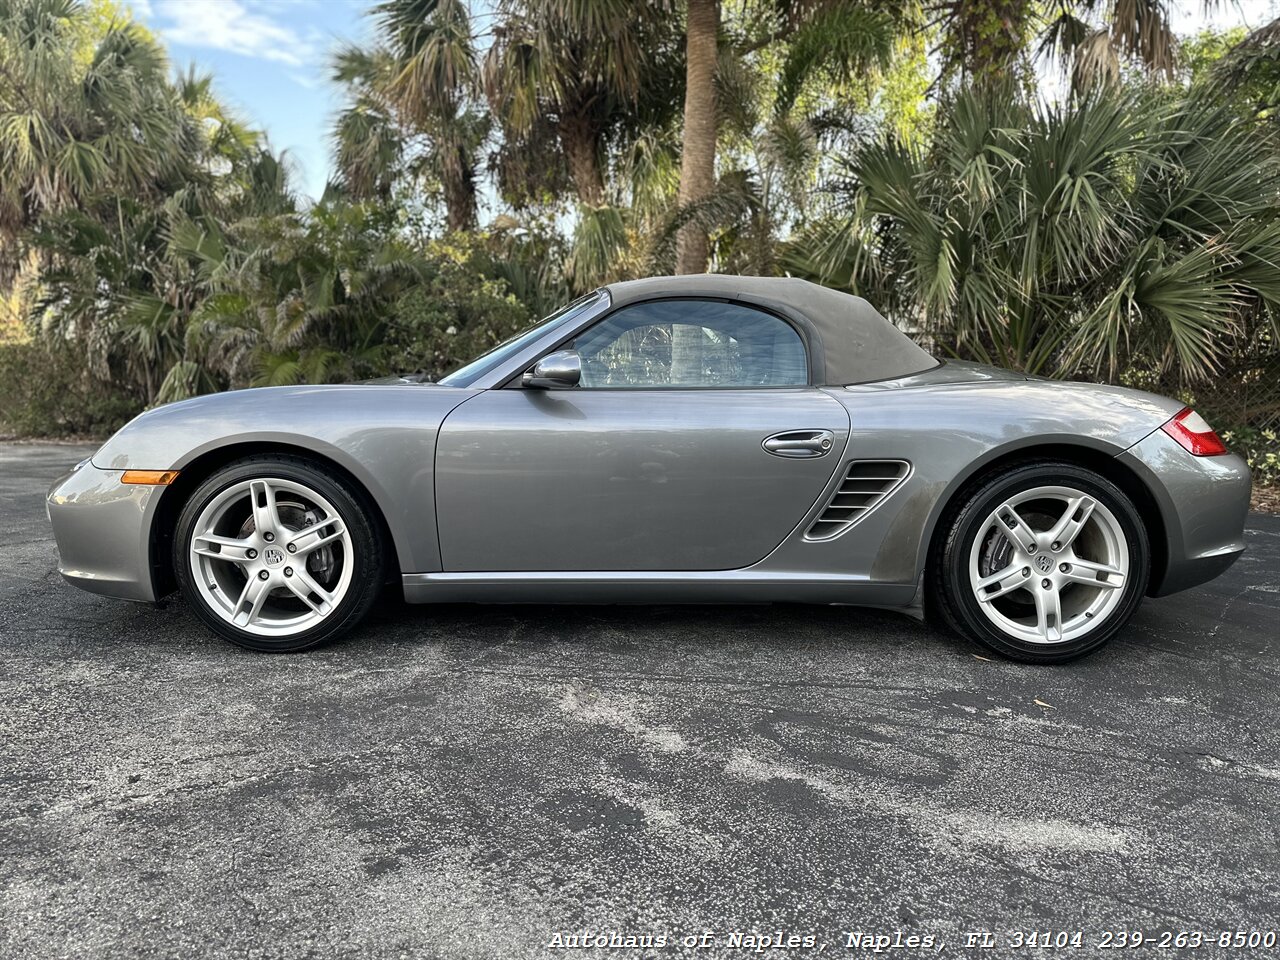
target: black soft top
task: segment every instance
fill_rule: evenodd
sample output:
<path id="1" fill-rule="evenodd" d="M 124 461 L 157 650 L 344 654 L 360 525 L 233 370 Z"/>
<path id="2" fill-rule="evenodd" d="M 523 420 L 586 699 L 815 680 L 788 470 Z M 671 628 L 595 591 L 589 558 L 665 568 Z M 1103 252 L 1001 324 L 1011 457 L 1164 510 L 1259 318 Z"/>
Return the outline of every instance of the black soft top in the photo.
<path id="1" fill-rule="evenodd" d="M 937 366 L 939 362 L 886 320 L 866 300 L 796 278 L 743 277 L 713 274 L 640 279 L 607 285 L 613 307 L 649 300 L 677 297 L 708 298 L 738 301 L 755 305 L 785 317 L 795 325 L 807 341 L 812 382 L 816 385 L 846 385 L 909 376 Z"/>

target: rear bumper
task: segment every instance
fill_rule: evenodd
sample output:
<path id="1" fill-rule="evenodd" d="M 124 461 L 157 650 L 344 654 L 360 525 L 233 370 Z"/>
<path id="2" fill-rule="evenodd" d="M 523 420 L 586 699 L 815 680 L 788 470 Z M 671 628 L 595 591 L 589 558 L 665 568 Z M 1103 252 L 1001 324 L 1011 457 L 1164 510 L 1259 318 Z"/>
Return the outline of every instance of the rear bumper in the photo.
<path id="1" fill-rule="evenodd" d="M 91 592 L 117 598 L 148 602 L 156 599 L 151 572 L 149 535 L 151 515 L 160 487 L 121 484 L 121 470 L 101 470 L 86 460 L 53 483 L 47 497 L 46 505 L 59 553 L 59 572 L 72 584 Z"/>
<path id="2" fill-rule="evenodd" d="M 1244 528 L 1250 501 L 1251 479 L 1247 463 L 1237 455 L 1194 457 L 1161 430 L 1156 431 L 1121 454 L 1118 458 L 1142 477 L 1159 506 L 1167 545 L 1166 555 L 1152 572 L 1149 596 L 1165 596 L 1209 581 L 1228 569 L 1244 551 Z"/>

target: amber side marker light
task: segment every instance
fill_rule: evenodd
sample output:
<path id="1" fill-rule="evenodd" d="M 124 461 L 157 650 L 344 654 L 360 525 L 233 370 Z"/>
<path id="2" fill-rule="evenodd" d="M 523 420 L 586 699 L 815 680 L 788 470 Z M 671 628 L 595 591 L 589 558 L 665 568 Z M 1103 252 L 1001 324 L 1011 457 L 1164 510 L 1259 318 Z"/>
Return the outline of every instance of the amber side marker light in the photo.
<path id="1" fill-rule="evenodd" d="M 1191 408 L 1187 407 L 1160 428 L 1191 454 L 1198 457 L 1223 455 L 1229 452 L 1226 446 L 1209 424 Z"/>
<path id="2" fill-rule="evenodd" d="M 177 479 L 179 472 L 171 470 L 163 471 L 128 470 L 123 473 L 121 481 L 126 484 L 159 485 L 169 485 Z"/>

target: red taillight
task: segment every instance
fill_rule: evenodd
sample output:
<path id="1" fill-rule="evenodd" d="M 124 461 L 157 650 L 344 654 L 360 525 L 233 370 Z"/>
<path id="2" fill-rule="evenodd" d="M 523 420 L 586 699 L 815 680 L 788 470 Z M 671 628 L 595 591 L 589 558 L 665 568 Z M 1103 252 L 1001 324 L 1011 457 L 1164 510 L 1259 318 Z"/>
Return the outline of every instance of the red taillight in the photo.
<path id="1" fill-rule="evenodd" d="M 1227 447 L 1205 420 L 1191 408 L 1187 407 L 1160 428 L 1194 456 L 1213 456 L 1228 453 Z"/>

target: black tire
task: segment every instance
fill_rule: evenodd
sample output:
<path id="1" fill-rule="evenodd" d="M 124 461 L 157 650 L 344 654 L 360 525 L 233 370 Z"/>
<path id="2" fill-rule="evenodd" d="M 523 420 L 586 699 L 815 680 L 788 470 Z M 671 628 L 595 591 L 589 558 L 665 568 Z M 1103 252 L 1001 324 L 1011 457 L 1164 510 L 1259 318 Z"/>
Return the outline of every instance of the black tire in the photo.
<path id="1" fill-rule="evenodd" d="M 1111 640 L 1132 618 L 1146 592 L 1150 573 L 1150 545 L 1146 528 L 1131 500 L 1114 483 L 1087 469 L 1067 462 L 1035 461 L 1013 466 L 988 476 L 959 494 L 955 504 L 944 514 L 939 537 L 930 564 L 930 590 L 934 608 L 953 631 L 1008 658 L 1031 663 L 1061 663 L 1081 657 Z M 1121 589 L 1121 599 L 1101 623 L 1080 637 L 1054 643 L 1035 643 L 1004 632 L 984 614 L 971 584 L 970 557 L 974 541 L 995 509 L 1017 493 L 1048 485 L 1070 486 L 1094 498 L 1116 517 L 1129 549 L 1129 572 Z"/>
<path id="2" fill-rule="evenodd" d="M 358 625 L 367 614 L 381 591 L 384 567 L 384 551 L 379 529 L 365 495 L 326 466 L 299 456 L 266 454 L 247 457 L 224 466 L 204 481 L 187 500 L 180 513 L 173 542 L 173 566 L 183 598 L 210 629 L 231 642 L 247 649 L 263 652 L 287 653 L 308 650 L 334 639 Z M 194 582 L 189 550 L 196 522 L 206 506 L 225 489 L 244 480 L 278 478 L 303 484 L 326 498 L 336 509 L 351 538 L 352 577 L 345 596 L 318 623 L 308 629 L 285 637 L 265 637 L 240 629 L 211 608 Z"/>

